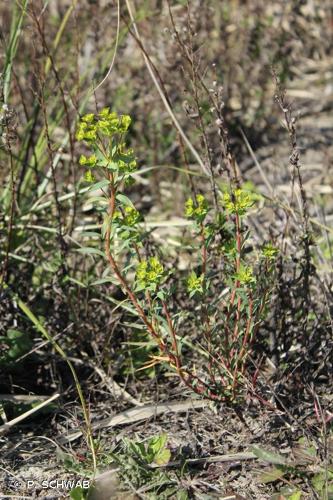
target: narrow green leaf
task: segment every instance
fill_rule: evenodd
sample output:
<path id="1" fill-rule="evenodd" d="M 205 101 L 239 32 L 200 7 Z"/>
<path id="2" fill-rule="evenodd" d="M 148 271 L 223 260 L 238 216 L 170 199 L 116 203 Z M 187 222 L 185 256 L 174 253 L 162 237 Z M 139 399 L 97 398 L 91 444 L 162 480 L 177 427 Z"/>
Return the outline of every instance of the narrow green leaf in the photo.
<path id="1" fill-rule="evenodd" d="M 91 286 L 95 286 L 107 283 L 119 284 L 117 279 L 112 277 L 106 277 L 97 280 L 91 283 Z"/>
<path id="2" fill-rule="evenodd" d="M 85 254 L 93 254 L 98 255 L 104 257 L 105 257 L 105 253 L 100 250 L 96 248 L 90 247 L 83 247 L 74 251 L 79 252 Z"/>
<path id="3" fill-rule="evenodd" d="M 154 437 L 149 440 L 149 449 L 151 449 L 155 455 L 162 451 L 165 446 L 167 442 L 168 437 L 166 433 Z"/>
<path id="4" fill-rule="evenodd" d="M 266 450 L 254 446 L 252 449 L 253 453 L 260 459 L 267 462 L 274 464 L 281 465 L 285 465 L 286 461 L 284 457 L 278 454 L 270 452 Z"/>
<path id="5" fill-rule="evenodd" d="M 132 202 L 128 197 L 121 193 L 118 193 L 116 197 L 118 201 L 119 201 L 123 204 L 130 207 L 135 208 Z"/>
<path id="6" fill-rule="evenodd" d="M 97 232 L 91 231 L 83 231 L 81 234 L 81 236 L 89 238 L 91 238 L 95 239 L 96 237 L 100 238 L 101 236 L 101 234 Z"/>
<path id="7" fill-rule="evenodd" d="M 87 288 L 87 285 L 78 280 L 71 277 L 67 276 L 64 281 L 67 282 L 68 282 L 68 281 L 73 283 L 83 288 Z"/>
<path id="8" fill-rule="evenodd" d="M 165 448 L 164 449 L 160 451 L 156 456 L 155 454 L 154 462 L 159 465 L 166 465 L 170 460 L 171 456 L 171 452 L 169 449 Z"/>
<path id="9" fill-rule="evenodd" d="M 95 183 L 89 187 L 89 191 L 93 191 L 96 190 L 101 189 L 108 186 L 110 182 L 109 180 L 105 179 L 101 181 Z"/>
<path id="10" fill-rule="evenodd" d="M 265 484 L 273 482 L 283 477 L 285 473 L 285 471 L 281 468 L 274 467 L 264 472 L 258 476 L 257 480 L 259 483 L 263 483 Z"/>
<path id="11" fill-rule="evenodd" d="M 73 500 L 85 500 L 86 496 L 86 491 L 82 488 L 79 486 L 70 491 L 70 498 Z"/>
<path id="12" fill-rule="evenodd" d="M 287 500 L 300 500 L 302 497 L 303 492 L 301 491 L 297 491 L 295 492 L 287 498 L 289 499 Z"/>
<path id="13" fill-rule="evenodd" d="M 106 205 L 108 204 L 108 200 L 103 196 L 92 196 L 87 199 L 86 203 L 98 203 L 102 205 Z"/>

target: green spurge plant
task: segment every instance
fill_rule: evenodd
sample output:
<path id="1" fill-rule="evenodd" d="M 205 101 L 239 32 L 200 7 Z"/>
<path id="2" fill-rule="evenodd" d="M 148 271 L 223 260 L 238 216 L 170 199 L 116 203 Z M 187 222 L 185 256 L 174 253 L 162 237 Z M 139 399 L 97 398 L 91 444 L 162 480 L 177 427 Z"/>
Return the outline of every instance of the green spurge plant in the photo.
<path id="1" fill-rule="evenodd" d="M 191 339 L 185 339 L 179 333 L 179 316 L 174 310 L 173 299 L 171 291 L 174 283 L 183 283 L 176 271 L 170 272 L 166 264 L 162 263 L 159 255 L 147 255 L 144 248 L 144 234 L 142 230 L 142 216 L 129 199 L 122 193 L 123 187 L 131 181 L 137 165 L 133 151 L 127 146 L 126 135 L 132 119 L 126 115 L 120 116 L 106 108 L 99 113 L 85 115 L 80 122 L 77 133 L 77 139 L 84 141 L 89 151 L 89 156 L 81 155 L 80 164 L 86 168 L 85 179 L 90 182 L 97 181 L 93 187 L 102 189 L 107 206 L 102 229 L 105 255 L 113 274 L 156 344 L 160 353 L 153 357 L 152 363 L 165 362 L 176 372 L 184 383 L 196 393 L 217 401 L 235 401 L 246 383 L 246 370 L 249 351 L 262 317 L 269 292 L 267 277 L 272 270 L 276 251 L 272 245 L 267 244 L 255 259 L 245 251 L 249 234 L 243 219 L 254 203 L 253 195 L 238 187 L 222 194 L 218 210 L 213 210 L 204 195 L 198 194 L 185 202 L 185 216 L 194 222 L 192 228 L 195 238 L 193 264 L 186 280 L 184 289 L 190 304 L 186 313 L 189 321 L 198 323 L 198 350 L 191 343 Z M 195 364 L 194 349 L 202 358 Z M 96 180 L 95 172 L 102 176 L 103 180 Z M 198 310 L 200 315 L 195 319 L 193 311 Z M 120 264 L 126 256 L 126 264 Z"/>

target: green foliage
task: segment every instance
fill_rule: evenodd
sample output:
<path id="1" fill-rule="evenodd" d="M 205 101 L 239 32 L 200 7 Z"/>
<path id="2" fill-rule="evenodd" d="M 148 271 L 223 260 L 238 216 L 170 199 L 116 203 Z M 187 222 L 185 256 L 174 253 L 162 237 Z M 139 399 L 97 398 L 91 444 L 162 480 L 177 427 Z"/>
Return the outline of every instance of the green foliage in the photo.
<path id="1" fill-rule="evenodd" d="M 32 342 L 30 337 L 28 333 L 24 332 L 14 329 L 8 329 L 6 336 L 0 336 L 1 351 L 0 358 L 0 365 L 6 365 L 14 363 L 17 359 L 27 353 L 32 347 Z"/>
<path id="2" fill-rule="evenodd" d="M 84 179 L 86 182 L 91 183 L 95 182 L 96 180 L 95 176 L 92 174 L 91 170 L 87 170 L 84 175 Z"/>
<path id="3" fill-rule="evenodd" d="M 9 40 L 7 40 L 6 45 L 6 50 L 4 66 L 3 65 L 1 78 L 3 79 L 3 95 L 5 104 L 7 104 L 9 96 L 12 77 L 12 70 L 14 61 L 19 44 L 19 40 L 21 35 L 22 30 L 22 26 L 24 18 L 27 12 L 28 0 L 24 0 L 20 6 L 15 4 L 14 3 L 13 10 L 13 15 L 11 24 Z"/>
<path id="4" fill-rule="evenodd" d="M 313 487 L 318 494 L 322 500 L 333 500 L 333 466 L 329 466 L 326 470 L 322 470 L 318 473 L 314 475 L 311 482 Z"/>
<path id="5" fill-rule="evenodd" d="M 120 238 L 125 241 L 132 242 L 140 242 L 140 229 L 138 225 L 142 218 L 140 212 L 135 209 L 134 207 L 127 205 L 121 211 L 119 210 L 115 211 L 113 218 L 114 225 L 118 228 L 118 233 Z"/>
<path id="6" fill-rule="evenodd" d="M 76 136 L 77 140 L 85 142 L 87 146 L 92 152 L 91 156 L 81 155 L 80 160 L 80 164 L 88 169 L 98 167 L 113 172 L 117 172 L 123 179 L 127 177 L 136 170 L 137 165 L 132 148 L 127 148 L 124 137 L 131 123 L 131 118 L 127 115 L 118 116 L 116 112 L 110 112 L 109 108 L 105 108 L 98 114 L 87 114 L 82 117 L 77 129 Z"/>
<path id="7" fill-rule="evenodd" d="M 120 367 L 120 373 L 125 376 L 131 375 L 139 378 L 142 376 L 152 379 L 156 376 L 156 371 L 155 366 L 151 365 L 151 358 L 158 354 L 156 343 L 150 338 L 145 330 L 139 330 L 132 325 L 131 333 L 131 337 L 129 341 L 123 343 L 124 347 L 124 360 Z"/>
<path id="8" fill-rule="evenodd" d="M 262 319 L 267 295 L 268 263 L 275 254 L 273 247 L 263 249 L 264 263 L 243 252 L 250 234 L 242 228 L 241 216 L 244 217 L 255 201 L 255 195 L 242 188 L 231 189 L 222 195 L 219 210 L 213 210 L 204 195 L 198 193 L 194 199 L 190 198 L 185 202 L 185 216 L 193 221 L 194 240 L 192 269 L 199 264 L 201 272 L 191 271 L 187 279 L 185 292 L 190 300 L 200 299 L 201 326 L 209 330 L 204 333 L 207 356 L 203 356 L 203 379 L 197 376 L 194 362 L 189 352 L 187 359 L 183 361 L 181 343 L 176 327 L 179 313 L 172 311 L 171 299 L 178 283 L 183 284 L 176 270 L 167 271 L 168 267 L 156 255 L 148 256 L 145 251 L 148 236 L 142 231 L 143 218 L 131 201 L 122 192 L 125 182 L 136 167 L 133 151 L 127 148 L 124 136 L 131 122 L 127 115 L 120 116 L 106 108 L 99 113 L 85 115 L 79 124 L 77 138 L 85 142 L 92 154 L 88 156 L 81 155 L 80 164 L 89 171 L 98 172 L 105 178 L 93 185 L 92 189 L 102 189 L 103 196 L 94 198 L 105 212 L 101 235 L 105 240 L 105 254 L 114 277 L 105 275 L 98 283 L 105 281 L 118 282 L 125 291 L 130 302 L 132 310 L 143 322 L 159 350 L 144 366 L 151 368 L 158 362 L 165 362 L 176 371 L 186 384 L 199 394 L 213 399 L 230 401 L 236 398 L 243 383 L 247 356 L 256 330 Z M 221 309 L 218 298 L 220 292 L 216 283 L 212 286 L 212 268 L 219 268 L 213 256 L 217 250 L 223 257 L 223 273 L 220 286 L 230 286 L 230 291 L 225 306 Z M 222 323 L 226 321 L 223 343 L 215 329 L 203 316 L 219 316 Z M 266 272 L 257 280 L 255 266 L 266 265 Z M 98 249 L 87 247 L 79 250 L 87 253 L 102 254 Z M 115 258 L 126 261 L 126 266 L 121 267 L 116 263 Z M 187 314 L 191 315 L 192 304 L 188 304 Z"/>
<path id="9" fill-rule="evenodd" d="M 258 458 L 262 460 L 273 464 L 284 465 L 286 464 L 286 460 L 282 455 L 275 453 L 269 451 L 259 447 L 254 446 L 256 447 L 252 447 L 253 452 Z"/>
<path id="10" fill-rule="evenodd" d="M 79 486 L 77 486 L 77 487 L 71 490 L 69 494 L 71 499 L 74 500 L 85 500 L 89 498 L 89 489 L 86 489 Z"/>
<path id="11" fill-rule="evenodd" d="M 157 257 L 151 257 L 147 260 L 143 260 L 138 264 L 136 272 L 137 290 L 145 290 L 156 291 L 157 288 L 161 283 L 165 275 L 164 267 Z"/>
<path id="12" fill-rule="evenodd" d="M 262 253 L 265 258 L 270 261 L 274 261 L 276 258 L 278 254 L 278 249 L 275 247 L 270 243 L 269 243 L 265 245 L 262 250 Z"/>
<path id="13" fill-rule="evenodd" d="M 202 317 L 202 325 L 207 325 L 207 317 L 214 317 L 214 321 L 225 323 L 224 332 L 219 332 L 216 326 L 204 333 L 204 338 L 207 339 L 210 379 L 209 388 L 204 388 L 203 393 L 208 397 L 213 397 L 210 391 L 213 386 L 216 392 L 230 401 L 240 396 L 247 357 L 256 331 L 264 315 L 264 307 L 269 295 L 269 289 L 273 268 L 269 264 L 275 254 L 275 250 L 269 244 L 264 256 L 258 256 L 251 252 L 246 252 L 247 242 L 251 235 L 242 222 L 248 211 L 255 204 L 256 196 L 249 191 L 242 188 L 230 189 L 221 194 L 221 204 L 216 214 L 205 200 L 203 216 L 197 219 L 194 201 L 186 202 L 185 211 L 194 220 L 193 228 L 198 244 L 192 246 L 201 257 L 202 274 L 192 272 L 187 280 L 187 289 L 190 298 L 197 298 Z M 232 290 L 224 302 L 224 308 L 221 312 L 218 294 L 223 284 Z M 218 258 L 222 259 L 223 271 L 220 275 L 220 282 L 217 288 L 212 280 L 213 270 L 219 267 Z M 196 380 L 194 390 L 200 392 L 200 384 Z M 265 273 L 258 273 L 260 267 L 265 268 Z M 216 261 L 212 260 L 216 251 Z M 207 213 L 211 213 L 210 217 L 206 219 Z M 223 337 L 221 342 L 220 333 Z"/>
<path id="14" fill-rule="evenodd" d="M 255 455 L 261 460 L 275 465 L 274 467 L 264 471 L 257 476 L 257 481 L 263 483 L 271 483 L 280 479 L 292 477 L 305 478 L 311 481 L 313 487 L 316 493 L 321 500 L 330 500 L 333 496 L 333 468 L 329 465 L 325 467 L 319 467 L 319 472 L 313 473 L 313 465 L 316 461 L 316 450 L 312 444 L 302 439 L 299 442 L 302 460 L 300 464 L 297 461 L 289 459 L 279 454 L 270 452 L 262 448 L 254 447 L 252 449 Z M 297 489 L 288 493 L 282 492 L 288 500 L 298 500 L 302 497 L 303 492 Z"/>
<path id="15" fill-rule="evenodd" d="M 162 500 L 173 499 L 186 500 L 188 497 L 186 490 L 178 488 L 176 476 L 163 470 L 155 465 L 164 466 L 170 461 L 170 451 L 167 447 L 167 441 L 168 437 L 165 433 L 140 442 L 124 438 L 121 443 L 119 449 L 113 453 L 114 461 L 119 468 L 119 476 L 122 482 L 144 493 L 144 497 L 151 500 Z"/>
<path id="16" fill-rule="evenodd" d="M 155 463 L 159 465 L 164 465 L 168 463 L 171 455 L 170 450 L 166 446 L 168 438 L 167 434 L 161 434 L 161 435 L 152 437 L 145 442 L 136 443 L 130 440 L 126 440 L 124 441 L 128 450 L 131 450 L 133 454 L 140 460 L 148 464 Z"/>
<path id="17" fill-rule="evenodd" d="M 141 218 L 140 214 L 135 208 L 130 206 L 126 206 L 124 209 L 124 215 L 122 216 L 121 212 L 117 211 L 114 215 L 114 219 L 120 221 L 121 225 L 133 227 L 139 222 Z"/>
<path id="18" fill-rule="evenodd" d="M 239 271 L 235 273 L 235 278 L 240 284 L 244 285 L 248 285 L 256 282 L 256 280 L 253 273 L 253 269 L 249 266 L 242 264 L 241 263 Z"/>
<path id="19" fill-rule="evenodd" d="M 185 208 L 185 213 L 186 217 L 193 219 L 199 223 L 203 222 L 203 221 L 208 213 L 209 209 L 207 201 L 202 194 L 197 194 L 194 201 L 191 197 L 186 201 Z"/>
<path id="20" fill-rule="evenodd" d="M 229 212 L 233 214 L 237 214 L 240 216 L 245 215 L 248 211 L 254 204 L 255 202 L 251 193 L 244 190 L 245 189 L 237 188 L 233 192 L 229 193 L 227 192 L 223 194 L 223 203 L 225 207 Z"/>
<path id="21" fill-rule="evenodd" d="M 204 275 L 202 274 L 198 277 L 194 271 L 192 271 L 189 276 L 187 282 L 187 289 L 189 293 L 191 298 L 197 293 L 199 294 L 203 294 L 204 292 Z"/>

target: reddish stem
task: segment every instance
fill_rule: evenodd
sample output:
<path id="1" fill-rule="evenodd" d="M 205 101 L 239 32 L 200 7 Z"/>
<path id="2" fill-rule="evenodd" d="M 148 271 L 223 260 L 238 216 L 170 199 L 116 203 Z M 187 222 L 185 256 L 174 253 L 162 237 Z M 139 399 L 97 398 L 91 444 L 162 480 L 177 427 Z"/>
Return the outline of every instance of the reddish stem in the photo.
<path id="1" fill-rule="evenodd" d="M 200 228 L 201 228 L 200 235 L 202 246 L 201 250 L 202 256 L 202 273 L 205 277 L 207 265 L 207 251 L 205 235 L 204 231 L 204 227 L 203 223 L 201 223 Z"/>
<path id="2" fill-rule="evenodd" d="M 111 242 L 111 237 L 112 219 L 115 211 L 116 195 L 116 191 L 114 183 L 113 174 L 109 173 L 110 187 L 110 192 L 108 212 L 110 219 L 106 233 L 105 240 L 105 253 L 112 270 L 120 283 L 125 290 L 127 294 L 142 320 L 153 337 L 154 337 L 162 351 L 165 352 L 166 348 L 164 341 L 160 337 L 147 317 L 143 309 L 139 303 L 134 293 L 130 287 L 126 279 L 122 274 L 110 250 Z"/>

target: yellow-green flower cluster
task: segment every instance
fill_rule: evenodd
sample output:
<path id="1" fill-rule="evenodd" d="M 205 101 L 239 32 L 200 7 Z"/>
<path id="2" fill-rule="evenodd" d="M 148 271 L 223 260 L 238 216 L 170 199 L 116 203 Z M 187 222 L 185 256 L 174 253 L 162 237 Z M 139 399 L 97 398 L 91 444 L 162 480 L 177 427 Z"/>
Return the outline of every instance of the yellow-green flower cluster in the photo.
<path id="1" fill-rule="evenodd" d="M 109 108 L 104 108 L 97 114 L 90 113 L 83 116 L 78 126 L 76 138 L 86 142 L 95 154 L 89 156 L 81 155 L 80 160 L 80 165 L 90 168 L 97 166 L 114 171 L 118 171 L 123 177 L 125 181 L 129 179 L 131 174 L 137 169 L 137 163 L 132 148 L 127 149 L 124 140 L 124 135 L 127 131 L 131 123 L 131 118 L 127 115 L 119 115 L 115 112 L 111 112 Z"/>
<path id="2" fill-rule="evenodd" d="M 127 115 L 123 115 L 119 117 L 116 112 L 110 112 L 109 108 L 103 108 L 99 114 L 98 123 L 98 129 L 103 135 L 111 136 L 116 133 L 123 133 L 127 131 L 131 123 L 131 118 Z"/>
<path id="3" fill-rule="evenodd" d="M 186 217 L 194 219 L 198 221 L 198 222 L 202 222 L 206 216 L 209 210 L 208 204 L 205 198 L 202 194 L 197 194 L 194 201 L 191 197 L 185 202 L 185 213 Z"/>
<path id="4" fill-rule="evenodd" d="M 274 260 L 276 257 L 278 253 L 278 249 L 275 247 L 270 243 L 268 243 L 263 247 L 262 252 L 263 256 L 268 260 Z"/>
<path id="5" fill-rule="evenodd" d="M 120 173 L 131 173 L 136 170 L 137 166 L 137 164 L 136 160 L 134 156 L 134 153 L 132 148 L 130 148 L 126 150 L 125 148 L 125 144 L 123 143 L 118 147 L 118 152 L 115 158 L 116 163 L 117 162 Z"/>
<path id="6" fill-rule="evenodd" d="M 117 112 L 110 112 L 109 108 L 104 108 L 97 114 L 90 113 L 83 116 L 79 124 L 76 137 L 79 141 L 83 140 L 87 142 L 92 142 L 96 141 L 98 134 L 110 137 L 117 133 L 120 134 L 125 133 L 128 129 L 131 123 L 131 118 L 127 115 L 118 116 Z"/>
<path id="7" fill-rule="evenodd" d="M 95 177 L 92 173 L 90 169 L 86 171 L 84 176 L 84 180 L 89 183 L 95 182 Z"/>
<path id="8" fill-rule="evenodd" d="M 164 276 L 164 268 L 163 266 L 157 257 L 151 257 L 147 260 L 141 261 L 137 267 L 136 274 L 136 279 L 138 284 L 143 288 L 147 288 L 152 287 L 155 289 L 161 282 Z"/>
<path id="9" fill-rule="evenodd" d="M 87 114 L 83 116 L 78 126 L 76 136 L 77 140 L 81 141 L 83 140 L 87 142 L 92 142 L 96 141 L 97 137 L 97 126 L 95 118 L 95 115 L 91 113 L 92 114 Z"/>
<path id="10" fill-rule="evenodd" d="M 130 206 L 126 206 L 124 209 L 124 214 L 122 215 L 120 211 L 116 211 L 114 215 L 114 220 L 116 221 L 120 221 L 122 225 L 126 226 L 133 227 L 139 222 L 141 217 L 140 212 L 135 209 L 135 208 Z"/>
<path id="11" fill-rule="evenodd" d="M 192 271 L 189 276 L 187 280 L 187 289 L 190 294 L 191 297 L 196 293 L 202 294 L 204 291 L 204 275 L 202 274 L 198 277 L 194 271 Z"/>
<path id="12" fill-rule="evenodd" d="M 224 193 L 223 197 L 223 201 L 226 208 L 230 213 L 236 213 L 239 215 L 243 215 L 253 206 L 254 202 L 253 198 L 249 192 L 247 192 L 240 188 L 236 188 L 232 194 L 228 193 Z"/>
<path id="13" fill-rule="evenodd" d="M 241 284 L 246 284 L 255 283 L 256 280 L 253 274 L 253 268 L 249 266 L 242 265 L 239 270 L 235 275 L 236 280 Z"/>
<path id="14" fill-rule="evenodd" d="M 97 163 L 97 158 L 94 154 L 89 157 L 82 155 L 81 156 L 79 160 L 80 165 L 85 166 L 90 168 L 95 167 Z"/>

